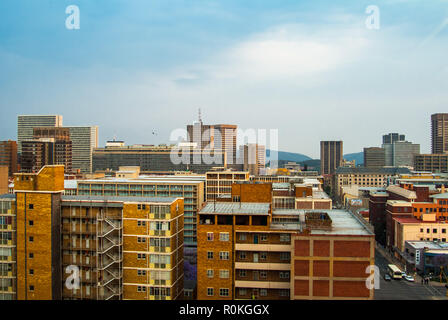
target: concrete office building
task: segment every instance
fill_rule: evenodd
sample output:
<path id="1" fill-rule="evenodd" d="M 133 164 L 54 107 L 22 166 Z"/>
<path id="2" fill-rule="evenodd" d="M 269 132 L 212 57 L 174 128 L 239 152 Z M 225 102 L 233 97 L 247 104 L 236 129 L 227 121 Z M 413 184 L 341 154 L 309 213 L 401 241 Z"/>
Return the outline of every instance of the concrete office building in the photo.
<path id="1" fill-rule="evenodd" d="M 420 144 L 414 144 L 410 142 L 406 141 L 397 141 L 392 143 L 383 144 L 382 147 L 385 151 L 385 166 L 394 167 L 398 167 L 402 166 L 413 167 L 414 165 L 414 159 L 416 155 L 420 154 Z"/>
<path id="2" fill-rule="evenodd" d="M 240 145 L 239 150 L 238 163 L 243 164 L 243 171 L 248 171 L 250 175 L 259 175 L 261 170 L 265 168 L 266 154 L 266 150 L 265 146 L 253 143 L 248 143 L 250 144 Z"/>
<path id="3" fill-rule="evenodd" d="M 383 135 L 383 144 L 390 144 L 399 141 L 405 141 L 405 136 L 404 134 L 394 133 L 388 133 L 390 134 Z"/>
<path id="4" fill-rule="evenodd" d="M 93 151 L 93 171 L 116 171 L 122 166 L 139 166 L 142 172 L 149 174 L 151 173 L 164 174 L 171 174 L 175 171 L 189 171 L 201 174 L 211 170 L 215 167 L 226 167 L 226 159 L 225 154 L 220 151 L 213 151 L 210 153 L 207 151 L 198 150 L 191 148 L 181 148 L 175 149 L 175 147 L 163 145 L 157 146 L 134 145 L 132 146 L 114 147 L 98 148 Z"/>
<path id="5" fill-rule="evenodd" d="M 367 148 L 364 148 L 364 167 L 371 168 L 380 168 L 385 166 L 385 149 L 377 147 L 371 147 Z"/>
<path id="6" fill-rule="evenodd" d="M 18 172 L 18 168 L 17 147 L 17 142 L 15 141 L 10 140 L 6 141 L 0 141 L 0 166 L 7 166 L 8 168 L 8 175 L 12 178 L 13 174 Z"/>
<path id="7" fill-rule="evenodd" d="M 63 123 L 63 119 L 61 115 L 18 115 L 18 123 L 17 127 L 18 131 L 17 135 L 18 139 L 17 141 L 18 147 L 18 153 L 21 154 L 22 152 L 22 141 L 27 140 L 33 139 L 33 127 L 62 127 Z"/>
<path id="8" fill-rule="evenodd" d="M 431 114 L 431 152 L 434 154 L 440 154 L 448 152 L 448 113 L 440 113 L 436 114 Z"/>
<path id="9" fill-rule="evenodd" d="M 72 166 L 74 171 L 79 170 L 83 173 L 92 173 L 93 163 L 92 157 L 93 155 L 93 150 L 98 147 L 98 126 L 72 126 L 71 127 L 67 127 L 70 131 L 70 136 L 72 143 Z"/>
<path id="10" fill-rule="evenodd" d="M 420 154 L 415 156 L 414 169 L 417 171 L 423 171 L 437 173 L 448 173 L 448 153 L 444 154 Z"/>
<path id="11" fill-rule="evenodd" d="M 343 141 L 320 141 L 320 149 L 321 171 L 321 175 L 326 175 L 333 174 L 337 168 L 341 166 L 343 159 Z"/>

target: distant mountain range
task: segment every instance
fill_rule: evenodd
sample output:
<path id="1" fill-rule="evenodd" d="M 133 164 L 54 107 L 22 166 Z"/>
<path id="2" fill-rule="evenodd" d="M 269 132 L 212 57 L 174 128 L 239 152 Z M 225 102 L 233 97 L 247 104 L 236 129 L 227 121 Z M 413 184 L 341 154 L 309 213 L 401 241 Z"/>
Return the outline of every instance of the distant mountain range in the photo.
<path id="1" fill-rule="evenodd" d="M 345 159 L 349 161 L 355 160 L 355 164 L 358 165 L 363 165 L 364 163 L 364 156 L 363 152 L 358 152 L 360 153 L 353 153 L 347 154 L 343 156 L 344 158 Z"/>
<path id="2" fill-rule="evenodd" d="M 287 161 L 300 163 L 304 164 L 308 164 L 310 166 L 317 166 L 318 163 L 320 167 L 320 159 L 313 159 L 310 157 L 300 153 L 294 153 L 290 152 L 278 151 L 278 161 Z M 355 160 L 357 165 L 363 165 L 363 152 L 359 152 L 355 153 L 346 154 L 342 157 L 349 161 Z M 269 162 L 270 158 L 270 152 L 271 152 L 268 148 L 266 151 L 266 162 Z"/>
<path id="3" fill-rule="evenodd" d="M 305 155 L 299 153 L 295 153 L 280 151 L 278 151 L 278 159 L 279 161 L 283 161 L 300 162 L 308 160 L 312 160 L 312 158 Z M 266 152 L 266 162 L 269 162 L 271 149 L 267 149 Z"/>

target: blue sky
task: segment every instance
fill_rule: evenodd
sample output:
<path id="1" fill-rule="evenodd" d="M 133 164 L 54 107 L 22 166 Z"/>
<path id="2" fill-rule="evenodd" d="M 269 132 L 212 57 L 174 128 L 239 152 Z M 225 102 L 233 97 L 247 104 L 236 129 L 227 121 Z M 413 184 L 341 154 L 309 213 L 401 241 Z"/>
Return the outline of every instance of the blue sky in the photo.
<path id="1" fill-rule="evenodd" d="M 375 1 L 224 0 L 220 1 L 178 0 L 174 1 L 100 0 L 2 0 L 0 4 L 0 140 L 16 139 L 17 114 L 63 114 L 65 125 L 99 125 L 101 144 L 115 136 L 129 143 L 167 143 L 172 130 L 183 127 L 197 118 L 197 109 L 201 107 L 205 123 L 234 123 L 243 129 L 279 129 L 279 148 L 284 151 L 299 152 L 315 157 L 319 157 L 319 140 L 343 139 L 345 153 L 358 152 L 365 146 L 380 146 L 382 133 L 395 132 L 404 133 L 410 141 L 421 144 L 421 152 L 430 152 L 430 113 L 448 112 L 448 64 L 446 59 L 448 46 L 448 0 L 421 1 L 403 0 Z M 80 30 L 65 29 L 65 7 L 73 4 L 80 8 Z M 380 10 L 380 30 L 368 30 L 365 25 L 367 5 L 377 5 Z"/>

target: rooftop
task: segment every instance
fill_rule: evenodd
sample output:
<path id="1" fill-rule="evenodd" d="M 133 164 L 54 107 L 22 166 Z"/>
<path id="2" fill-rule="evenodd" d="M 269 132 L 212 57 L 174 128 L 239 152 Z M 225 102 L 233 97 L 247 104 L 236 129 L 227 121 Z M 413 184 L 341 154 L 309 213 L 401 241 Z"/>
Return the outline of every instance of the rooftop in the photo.
<path id="1" fill-rule="evenodd" d="M 387 192 L 391 192 L 399 195 L 406 198 L 411 199 L 416 199 L 417 197 L 415 191 L 408 190 L 395 185 L 391 185 L 386 188 Z"/>
<path id="2" fill-rule="evenodd" d="M 241 202 L 237 203 L 229 202 L 208 202 L 204 208 L 200 212 L 200 214 L 214 213 L 221 214 L 246 214 L 265 215 L 269 215 L 270 203 L 257 203 Z"/>
<path id="3" fill-rule="evenodd" d="M 62 195 L 62 201 L 72 201 L 79 202 L 83 201 L 83 202 L 87 201 L 96 202 L 123 202 L 136 203 L 140 202 L 145 203 L 158 203 L 169 204 L 173 202 L 179 198 L 171 197 L 145 197 L 123 196 L 91 196 L 87 195 L 83 196 L 72 196 Z"/>
<path id="4" fill-rule="evenodd" d="M 440 194 L 430 195 L 431 198 L 438 199 L 448 199 L 448 193 L 438 193 Z"/>
<path id="5" fill-rule="evenodd" d="M 336 169 L 336 174 L 383 174 L 394 175 L 410 173 L 411 172 L 408 168 L 400 167 L 391 167 L 379 168 L 357 167 L 340 167 Z"/>
<path id="6" fill-rule="evenodd" d="M 416 249 L 425 249 L 423 248 L 432 249 L 448 249 L 448 243 L 444 242 L 426 241 L 406 241 L 407 244 Z"/>

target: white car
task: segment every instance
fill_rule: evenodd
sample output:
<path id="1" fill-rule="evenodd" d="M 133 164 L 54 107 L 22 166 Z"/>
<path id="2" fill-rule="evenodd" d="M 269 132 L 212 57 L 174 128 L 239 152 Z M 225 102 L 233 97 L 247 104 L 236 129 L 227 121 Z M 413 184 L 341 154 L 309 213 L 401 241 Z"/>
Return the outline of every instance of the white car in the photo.
<path id="1" fill-rule="evenodd" d="M 411 275 L 406 275 L 404 278 L 406 281 L 413 282 L 415 281 L 414 277 L 410 276 Z"/>

